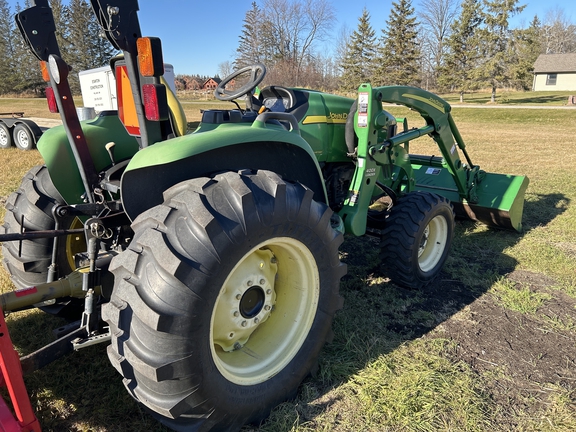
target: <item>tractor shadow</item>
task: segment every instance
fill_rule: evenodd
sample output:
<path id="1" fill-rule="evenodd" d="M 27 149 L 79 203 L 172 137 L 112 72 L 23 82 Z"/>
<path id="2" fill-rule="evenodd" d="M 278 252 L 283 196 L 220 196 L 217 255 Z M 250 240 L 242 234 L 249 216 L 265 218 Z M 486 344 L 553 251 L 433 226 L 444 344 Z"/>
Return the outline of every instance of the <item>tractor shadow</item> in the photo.
<path id="1" fill-rule="evenodd" d="M 397 286 L 384 276 L 380 269 L 379 250 L 379 239 L 367 237 L 359 238 L 347 237 L 341 248 L 341 258 L 348 266 L 348 273 L 342 280 L 340 292 L 345 300 L 343 309 L 337 313 L 333 324 L 334 336 L 333 342 L 326 345 L 320 359 L 318 372 L 304 383 L 296 401 L 286 403 L 273 412 L 269 425 L 263 424 L 260 430 L 268 430 L 272 424 L 303 424 L 308 421 L 314 423 L 315 418 L 338 404 L 340 396 L 326 395 L 333 389 L 349 381 L 351 377 L 381 356 L 391 353 L 403 344 L 417 339 L 427 334 L 487 292 L 497 280 L 514 271 L 518 262 L 503 251 L 515 245 L 531 230 L 546 225 L 564 212 L 570 203 L 563 194 L 539 195 L 532 194 L 525 204 L 523 233 L 492 228 L 479 228 L 475 222 L 458 220 L 450 255 L 439 278 L 426 290 L 409 290 Z M 275 415 L 283 417 L 282 422 L 275 423 Z"/>

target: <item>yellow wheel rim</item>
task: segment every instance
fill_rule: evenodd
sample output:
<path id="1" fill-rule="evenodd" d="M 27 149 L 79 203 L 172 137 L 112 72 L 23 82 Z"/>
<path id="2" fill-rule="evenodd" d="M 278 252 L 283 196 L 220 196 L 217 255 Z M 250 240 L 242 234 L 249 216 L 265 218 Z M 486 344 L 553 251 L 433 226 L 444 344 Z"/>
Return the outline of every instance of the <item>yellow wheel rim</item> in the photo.
<path id="1" fill-rule="evenodd" d="M 425 272 L 432 270 L 438 263 L 441 259 L 447 244 L 448 238 L 448 221 L 442 216 L 438 215 L 432 219 L 426 227 L 420 242 L 418 254 L 418 263 L 422 271 Z"/>
<path id="2" fill-rule="evenodd" d="M 316 314 L 319 295 L 319 274 L 313 255 L 303 243 L 291 238 L 281 237 L 264 242 L 250 250 L 235 266 L 224 283 L 217 298 L 210 324 L 210 345 L 213 359 L 219 371 L 230 381 L 240 385 L 253 385 L 266 381 L 280 372 L 295 356 L 306 340 Z"/>
<path id="3" fill-rule="evenodd" d="M 74 258 L 75 254 L 80 253 L 86 251 L 87 248 L 84 234 L 76 234 L 68 235 L 65 240 L 66 248 L 66 258 L 69 266 L 71 270 L 75 270 L 76 268 L 75 262 Z M 69 229 L 76 229 L 83 228 L 83 224 L 77 217 L 72 222 Z"/>

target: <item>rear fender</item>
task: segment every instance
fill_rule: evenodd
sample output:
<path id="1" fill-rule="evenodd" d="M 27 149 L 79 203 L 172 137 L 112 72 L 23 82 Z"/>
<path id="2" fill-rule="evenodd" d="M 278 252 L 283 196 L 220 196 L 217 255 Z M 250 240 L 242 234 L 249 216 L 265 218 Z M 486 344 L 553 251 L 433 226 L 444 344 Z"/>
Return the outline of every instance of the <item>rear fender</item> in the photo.
<path id="1" fill-rule="evenodd" d="M 223 124 L 207 132 L 198 132 L 155 144 L 140 151 L 133 157 L 122 177 L 121 194 L 125 211 L 132 220 L 146 210 L 162 203 L 164 191 L 176 184 L 189 179 L 213 175 L 218 172 L 248 169 L 257 170 L 261 169 L 273 171 L 282 176 L 285 180 L 298 181 L 313 190 L 315 200 L 327 203 L 325 187 L 318 163 L 310 146 L 299 134 L 271 125 L 262 126 L 246 124 Z"/>
<path id="2" fill-rule="evenodd" d="M 77 165 L 65 131 L 64 126 L 57 126 L 46 131 L 38 142 L 37 147 L 43 158 L 47 167 L 54 185 L 68 204 L 75 204 L 83 202 L 82 197 L 85 191 Z M 129 135 L 119 120 L 115 111 L 104 111 L 95 119 L 81 122 L 81 123 L 96 170 L 100 172 L 111 165 L 111 160 L 104 146 L 110 142 L 115 142 L 114 154 L 116 162 L 132 157 L 138 150 L 138 144 L 135 138 Z"/>

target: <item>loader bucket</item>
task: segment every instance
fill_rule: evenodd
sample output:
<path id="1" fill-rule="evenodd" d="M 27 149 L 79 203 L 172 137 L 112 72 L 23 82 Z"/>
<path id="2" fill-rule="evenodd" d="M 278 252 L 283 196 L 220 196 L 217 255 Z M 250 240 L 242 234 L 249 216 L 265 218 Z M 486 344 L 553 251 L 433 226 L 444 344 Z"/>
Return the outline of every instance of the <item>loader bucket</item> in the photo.
<path id="1" fill-rule="evenodd" d="M 416 190 L 428 191 L 445 197 L 453 203 L 457 216 L 479 221 L 488 225 L 509 229 L 514 229 L 519 232 L 522 230 L 522 217 L 524 202 L 524 195 L 529 182 L 528 178 L 524 176 L 517 176 L 493 173 L 486 173 L 485 176 L 477 186 L 477 202 L 473 203 L 461 198 L 452 175 L 441 162 L 439 158 L 415 156 L 410 157 L 416 180 Z"/>
<path id="2" fill-rule="evenodd" d="M 524 176 L 516 176 L 491 173 L 487 173 L 479 186 L 477 203 L 462 203 L 463 210 L 467 217 L 484 223 L 488 225 L 510 229 L 514 229 L 520 233 L 522 230 L 522 218 L 524 202 L 524 195 L 529 182 L 528 178 Z"/>

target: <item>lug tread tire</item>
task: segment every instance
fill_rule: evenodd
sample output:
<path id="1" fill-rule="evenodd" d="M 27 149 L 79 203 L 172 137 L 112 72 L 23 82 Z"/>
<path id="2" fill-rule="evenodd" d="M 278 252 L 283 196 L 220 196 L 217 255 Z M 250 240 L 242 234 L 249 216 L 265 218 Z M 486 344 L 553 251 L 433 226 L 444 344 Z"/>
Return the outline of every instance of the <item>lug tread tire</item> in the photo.
<path id="1" fill-rule="evenodd" d="M 339 261 L 338 250 L 344 238 L 330 227 L 330 217 L 332 212 L 326 205 L 313 202 L 313 192 L 299 184 L 285 182 L 275 173 L 265 171 L 226 172 L 211 179 L 203 178 L 186 181 L 167 190 L 164 195 L 165 202 L 137 217 L 132 226 L 135 234 L 129 249 L 112 260 L 111 268 L 116 280 L 111 301 L 103 307 L 103 317 L 110 325 L 112 341 L 108 349 L 110 361 L 123 376 L 127 390 L 172 429 L 189 431 L 238 430 L 244 423 L 264 418 L 273 407 L 294 393 L 301 381 L 313 367 L 317 356 L 326 339 L 330 337 L 332 316 L 343 305 L 338 290 L 340 278 L 346 273 L 346 266 Z M 232 265 L 252 247 L 266 240 L 269 236 L 292 236 L 296 238 L 314 239 L 307 244 L 315 258 L 324 285 L 312 329 L 317 340 L 309 336 L 295 358 L 276 376 L 280 384 L 264 393 L 268 382 L 252 386 L 266 395 L 257 401 L 250 400 L 251 392 L 235 395 L 224 389 L 230 386 L 241 392 L 243 388 L 228 381 L 218 372 L 211 357 L 207 335 L 213 306 L 223 281 Z M 287 371 L 291 367 L 298 370 Z"/>
<path id="2" fill-rule="evenodd" d="M 390 214 L 386 220 L 381 239 L 381 258 L 384 271 L 395 284 L 408 288 L 426 288 L 439 274 L 448 254 L 454 233 L 454 213 L 451 203 L 444 197 L 426 192 L 412 192 L 400 198 L 392 208 Z M 417 252 L 422 232 L 428 223 L 437 215 L 443 215 L 447 221 L 448 237 L 446 245 L 441 258 L 434 268 L 427 272 L 423 272 L 419 267 Z"/>
<path id="3" fill-rule="evenodd" d="M 64 200 L 53 185 L 46 166 L 35 166 L 23 178 L 20 188 L 9 196 L 5 205 L 6 209 L 4 224 L 0 229 L 0 233 L 19 233 L 23 228 L 27 231 L 49 230 L 54 228 L 55 224 L 51 212 L 54 204 L 64 204 Z M 19 250 L 19 242 L 6 242 L 2 243 L 3 262 L 17 288 L 23 288 L 46 282 L 47 270 L 51 260 L 52 246 L 52 239 L 35 239 L 21 241 L 21 250 Z"/>

